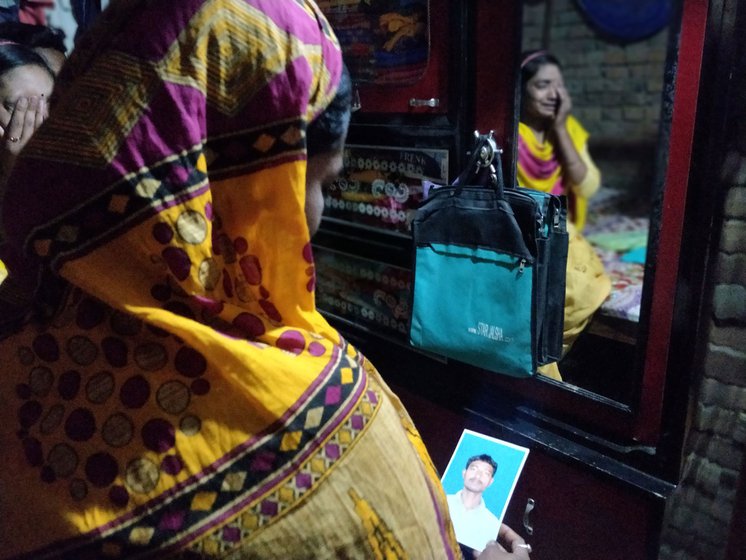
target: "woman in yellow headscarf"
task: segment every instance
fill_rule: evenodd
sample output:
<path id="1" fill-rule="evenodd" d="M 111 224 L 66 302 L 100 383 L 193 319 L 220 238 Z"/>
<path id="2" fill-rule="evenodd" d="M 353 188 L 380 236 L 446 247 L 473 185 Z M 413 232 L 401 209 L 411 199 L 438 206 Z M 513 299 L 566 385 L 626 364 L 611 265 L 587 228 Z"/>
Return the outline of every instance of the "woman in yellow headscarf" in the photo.
<path id="1" fill-rule="evenodd" d="M 599 308 L 610 292 L 611 282 L 593 248 L 581 234 L 586 218 L 587 200 L 597 192 L 601 180 L 600 173 L 590 156 L 587 146 L 588 133 L 571 114 L 572 102 L 564 84 L 559 61 L 547 51 L 540 50 L 523 54 L 521 65 L 521 87 L 522 97 L 518 152 L 517 173 L 518 183 L 522 186 L 567 197 L 569 214 L 568 227 L 569 240 L 563 337 L 563 349 L 565 353 L 587 325 L 594 312 Z M 557 379 L 562 379 L 556 362 L 539 368 L 539 373 Z"/>
<path id="2" fill-rule="evenodd" d="M 0 254 L 11 274 L 0 287 L 0 426 L 3 467 L 0 472 L 0 558 L 29 558 L 457 558 L 459 554 L 438 477 L 407 414 L 367 360 L 326 323 L 314 306 L 314 260 L 309 238 L 318 221 L 320 184 L 338 169 L 346 121 L 307 135 L 328 140 L 327 153 L 307 167 L 306 130 L 338 95 L 342 66 L 338 43 L 312 1 L 240 0 L 114 0 L 62 71 L 50 118 L 40 127 L 17 162 L 5 192 L 2 219 L 7 238 Z"/>

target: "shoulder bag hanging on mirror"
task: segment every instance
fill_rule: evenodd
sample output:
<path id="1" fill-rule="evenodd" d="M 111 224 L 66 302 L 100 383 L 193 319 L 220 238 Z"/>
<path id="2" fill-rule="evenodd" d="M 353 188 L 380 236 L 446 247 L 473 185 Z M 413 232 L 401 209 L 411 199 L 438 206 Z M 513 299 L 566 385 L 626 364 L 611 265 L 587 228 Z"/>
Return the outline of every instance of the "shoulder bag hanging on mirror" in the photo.
<path id="1" fill-rule="evenodd" d="M 537 366 L 558 359 L 561 351 L 567 245 L 566 212 L 561 197 L 522 189 L 505 189 L 498 149 L 491 134 L 477 136 L 477 145 L 466 168 L 453 185 L 434 189 L 418 209 L 412 225 L 414 249 L 414 278 L 410 340 L 413 346 L 499 373 L 519 377 L 535 375 Z"/>

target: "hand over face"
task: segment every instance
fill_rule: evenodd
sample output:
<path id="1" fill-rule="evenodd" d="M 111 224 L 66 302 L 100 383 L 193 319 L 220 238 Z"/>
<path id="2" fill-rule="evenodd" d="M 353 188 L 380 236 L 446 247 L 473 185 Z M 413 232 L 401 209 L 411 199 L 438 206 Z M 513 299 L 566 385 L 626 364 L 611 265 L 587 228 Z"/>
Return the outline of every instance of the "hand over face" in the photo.
<path id="1" fill-rule="evenodd" d="M 557 100 L 557 104 L 555 116 L 555 125 L 559 124 L 564 125 L 572 109 L 572 100 L 563 83 L 557 86 L 556 94 Z"/>
<path id="2" fill-rule="evenodd" d="M 564 125 L 572 108 L 572 102 L 565 86 L 563 77 L 559 67 L 553 64 L 545 64 L 540 67 L 532 78 L 527 81 L 524 93 L 523 109 L 527 118 L 541 123 L 542 127 Z"/>
<path id="3" fill-rule="evenodd" d="M 22 97 L 17 100 L 10 115 L 9 120 L 3 131 L 2 140 L 3 150 L 13 156 L 17 156 L 25 146 L 30 138 L 41 125 L 47 116 L 47 105 L 45 97 Z"/>

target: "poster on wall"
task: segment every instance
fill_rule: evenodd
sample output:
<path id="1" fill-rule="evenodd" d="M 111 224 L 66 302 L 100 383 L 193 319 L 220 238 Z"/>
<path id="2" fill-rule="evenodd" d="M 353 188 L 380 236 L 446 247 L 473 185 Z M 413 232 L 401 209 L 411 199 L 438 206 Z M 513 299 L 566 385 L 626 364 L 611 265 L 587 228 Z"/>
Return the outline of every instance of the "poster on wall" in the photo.
<path id="1" fill-rule="evenodd" d="M 429 0 L 318 0 L 318 5 L 326 16 L 340 41 L 345 61 L 356 84 L 393 85 L 410 85 L 417 82 L 426 71 L 429 55 Z"/>
<path id="2" fill-rule="evenodd" d="M 408 234 L 417 207 L 423 199 L 423 181 L 444 184 L 448 183 L 448 150 L 354 145 L 347 145 L 344 154 L 344 170 L 340 178 L 328 187 L 325 197 L 325 216 L 389 231 Z"/>
<path id="3" fill-rule="evenodd" d="M 507 510 L 508 505 L 528 455 L 530 449 L 465 429 L 462 434 L 441 480 L 447 497 L 449 510 L 454 526 L 457 539 L 459 543 L 476 551 L 482 551 L 489 540 L 497 540 L 499 528 Z"/>

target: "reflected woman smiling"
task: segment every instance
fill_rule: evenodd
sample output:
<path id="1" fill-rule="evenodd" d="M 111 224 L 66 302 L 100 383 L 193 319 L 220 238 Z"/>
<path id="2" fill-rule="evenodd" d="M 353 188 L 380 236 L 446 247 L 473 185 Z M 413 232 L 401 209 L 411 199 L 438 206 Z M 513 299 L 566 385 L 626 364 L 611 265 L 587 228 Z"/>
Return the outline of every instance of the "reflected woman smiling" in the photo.
<path id="1" fill-rule="evenodd" d="M 568 229 L 569 239 L 563 336 L 563 356 L 588 324 L 592 316 L 610 293 L 611 281 L 604 271 L 603 265 L 591 246 L 581 234 L 586 216 L 587 199 L 594 195 L 600 187 L 600 173 L 590 156 L 587 146 L 588 133 L 572 115 L 572 100 L 565 86 L 559 61 L 547 51 L 540 50 L 522 54 L 521 67 L 521 88 L 522 96 L 517 169 L 517 181 L 522 186 L 567 197 L 569 210 Z M 538 373 L 559 380 L 563 379 L 556 362 L 539 367 Z"/>

